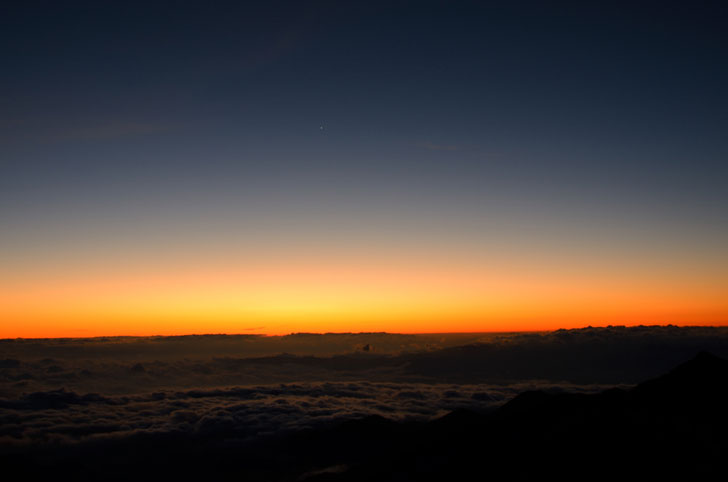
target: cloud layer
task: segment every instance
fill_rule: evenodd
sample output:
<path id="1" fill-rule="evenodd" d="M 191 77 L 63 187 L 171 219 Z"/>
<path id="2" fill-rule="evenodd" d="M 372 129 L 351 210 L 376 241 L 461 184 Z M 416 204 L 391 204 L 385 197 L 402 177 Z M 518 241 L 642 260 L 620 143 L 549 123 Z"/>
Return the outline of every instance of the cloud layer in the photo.
<path id="1" fill-rule="evenodd" d="M 79 442 L 103 438 L 117 438 L 145 434 L 159 434 L 222 435 L 242 439 L 283 431 L 298 430 L 342 420 L 379 416 L 395 420 L 428 419 L 459 408 L 485 410 L 499 405 L 525 390 L 542 389 L 552 391 L 564 390 L 591 393 L 605 388 L 598 385 L 580 385 L 521 383 L 508 385 L 458 384 L 378 383 L 362 381 L 286 384 L 177 391 L 165 391 L 129 396 L 106 396 L 98 394 L 80 394 L 64 389 L 26 394 L 17 398 L 0 400 L 0 444 L 50 444 Z"/>
<path id="2" fill-rule="evenodd" d="M 535 334 L 438 336 L 372 334 L 310 335 L 270 338 L 251 336 L 172 337 L 57 340 L 3 340 L 0 344 L 0 440 L 3 447 L 34 447 L 159 434 L 221 437 L 241 440 L 370 416 L 379 416 L 394 420 L 429 419 L 456 409 L 489 410 L 529 389 L 591 393 L 612 386 L 625 386 L 660 374 L 703 349 L 721 356 L 728 356 L 728 330 L 724 328 L 608 327 Z"/>

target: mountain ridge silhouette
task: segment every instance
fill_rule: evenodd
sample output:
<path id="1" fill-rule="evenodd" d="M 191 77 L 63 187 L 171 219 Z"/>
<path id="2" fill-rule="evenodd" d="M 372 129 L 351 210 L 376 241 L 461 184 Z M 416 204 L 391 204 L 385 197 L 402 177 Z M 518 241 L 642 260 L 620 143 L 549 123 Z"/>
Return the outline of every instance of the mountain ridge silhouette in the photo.
<path id="1" fill-rule="evenodd" d="M 455 410 L 410 433 L 408 442 L 417 448 L 365 462 L 341 474 L 323 474 L 308 481 L 421 480 L 466 479 L 477 473 L 479 464 L 491 459 L 489 472 L 519 480 L 534 480 L 550 475 L 562 480 L 576 480 L 588 477 L 593 480 L 675 478 L 706 479 L 722 473 L 722 454 L 728 446 L 722 435 L 728 427 L 728 418 L 723 411 L 728 405 L 728 361 L 706 352 L 702 352 L 661 376 L 641 383 L 630 389 L 612 388 L 596 394 L 523 392 L 494 411 L 481 413 L 465 409 Z"/>

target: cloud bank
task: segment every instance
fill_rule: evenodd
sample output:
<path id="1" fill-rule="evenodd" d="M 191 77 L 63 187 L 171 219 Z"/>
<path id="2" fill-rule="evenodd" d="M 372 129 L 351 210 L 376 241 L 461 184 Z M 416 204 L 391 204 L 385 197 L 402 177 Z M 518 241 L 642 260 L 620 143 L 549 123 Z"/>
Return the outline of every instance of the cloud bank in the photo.
<path id="1" fill-rule="evenodd" d="M 288 337 L 222 336 L 0 341 L 0 445 L 4 447 L 64 445 L 143 436 L 210 436 L 241 441 L 348 420 L 375 416 L 395 420 L 430 419 L 460 408 L 481 411 L 495 408 L 523 391 L 536 390 L 590 393 L 614 386 L 626 386 L 662 373 L 703 349 L 728 357 L 728 328 L 685 328 L 671 327 L 612 327 L 525 334 L 489 335 L 409 335 L 365 334 L 293 335 Z"/>
<path id="2" fill-rule="evenodd" d="M 340 421 L 375 416 L 398 420 L 429 419 L 459 408 L 486 410 L 499 405 L 525 390 L 540 389 L 550 391 L 568 390 L 589 393 L 601 390 L 604 386 L 525 383 L 509 385 L 486 385 L 394 383 L 372 383 L 363 381 L 287 384 L 178 391 L 165 391 L 129 396 L 108 396 L 92 393 L 83 395 L 63 389 L 25 394 L 20 397 L 0 400 L 0 445 L 73 443 L 108 438 L 119 438 L 153 434 L 222 435 L 239 439 L 253 438 L 268 434 L 314 427 Z"/>

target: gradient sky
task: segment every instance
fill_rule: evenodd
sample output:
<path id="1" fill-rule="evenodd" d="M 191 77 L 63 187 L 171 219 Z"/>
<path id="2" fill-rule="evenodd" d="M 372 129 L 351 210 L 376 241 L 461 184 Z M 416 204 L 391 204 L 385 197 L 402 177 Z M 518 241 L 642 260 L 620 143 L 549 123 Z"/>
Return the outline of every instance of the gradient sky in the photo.
<path id="1" fill-rule="evenodd" d="M 3 2 L 0 15 L 0 337 L 210 333 L 284 333 L 302 331 L 380 331 L 425 332 L 544 329 L 607 324 L 728 324 L 728 9 L 723 2 L 67 2 Z"/>

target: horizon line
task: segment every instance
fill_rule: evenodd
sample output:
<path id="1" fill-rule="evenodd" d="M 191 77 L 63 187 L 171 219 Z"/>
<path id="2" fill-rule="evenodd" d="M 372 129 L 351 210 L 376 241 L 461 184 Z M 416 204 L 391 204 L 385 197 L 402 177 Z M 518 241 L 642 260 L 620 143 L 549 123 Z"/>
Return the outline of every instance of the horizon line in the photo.
<path id="1" fill-rule="evenodd" d="M 0 342 L 23 340 L 88 340 L 110 338 L 167 338 L 228 336 L 235 337 L 239 336 L 269 338 L 281 338 L 290 336 L 311 335 L 321 336 L 330 335 L 448 335 L 508 334 L 525 333 L 547 333 L 561 331 L 572 331 L 599 328 L 682 328 L 728 328 L 728 324 L 700 325 L 678 325 L 670 323 L 660 324 L 616 325 L 612 324 L 604 325 L 587 325 L 579 327 L 532 330 L 501 330 L 479 331 L 463 331 L 443 332 L 439 331 L 429 332 L 395 332 L 381 331 L 341 332 L 292 332 L 284 334 L 249 333 L 188 333 L 184 334 L 122 335 L 69 336 L 57 337 L 12 337 L 0 338 Z"/>

